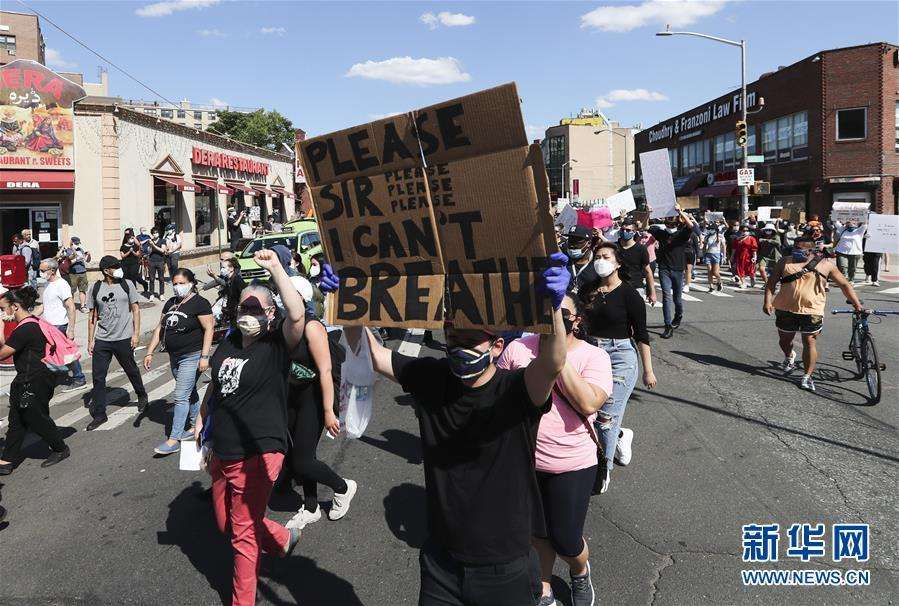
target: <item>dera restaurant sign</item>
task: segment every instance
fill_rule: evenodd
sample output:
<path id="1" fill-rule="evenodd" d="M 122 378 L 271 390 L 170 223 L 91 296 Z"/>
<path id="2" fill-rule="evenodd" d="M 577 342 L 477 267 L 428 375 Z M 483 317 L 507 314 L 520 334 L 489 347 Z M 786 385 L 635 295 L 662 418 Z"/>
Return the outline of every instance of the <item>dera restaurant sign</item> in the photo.
<path id="1" fill-rule="evenodd" d="M 737 93 L 730 98 L 722 101 L 718 100 L 712 102 L 705 107 L 684 114 L 647 132 L 650 144 L 664 139 L 668 139 L 682 132 L 687 132 L 693 130 L 722 118 L 731 116 L 736 120 L 740 111 L 741 95 Z M 756 92 L 747 92 L 748 107 L 755 106 Z"/>
<path id="2" fill-rule="evenodd" d="M 268 163 L 260 162 L 241 157 L 219 152 L 192 147 L 192 162 L 196 165 L 213 167 L 261 175 L 268 175 L 270 171 L 270 166 Z"/>

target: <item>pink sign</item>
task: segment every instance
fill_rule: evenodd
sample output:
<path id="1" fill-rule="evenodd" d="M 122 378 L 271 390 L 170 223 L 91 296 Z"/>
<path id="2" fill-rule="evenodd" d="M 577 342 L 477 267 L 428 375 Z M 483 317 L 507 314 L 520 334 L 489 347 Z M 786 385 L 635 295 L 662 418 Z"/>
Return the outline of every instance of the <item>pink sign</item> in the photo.
<path id="1" fill-rule="evenodd" d="M 591 229 L 596 229 L 600 230 L 605 229 L 613 225 L 611 214 L 609 209 L 605 207 L 590 211 L 578 210 L 578 224 Z"/>

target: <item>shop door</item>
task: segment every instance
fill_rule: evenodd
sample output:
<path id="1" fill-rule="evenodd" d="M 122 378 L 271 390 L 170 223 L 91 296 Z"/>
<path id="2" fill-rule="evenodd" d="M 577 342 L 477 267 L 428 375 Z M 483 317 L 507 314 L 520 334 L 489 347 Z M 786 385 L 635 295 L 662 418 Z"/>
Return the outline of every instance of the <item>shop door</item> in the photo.
<path id="1" fill-rule="evenodd" d="M 4 208 L 0 210 L 0 251 L 3 254 L 12 254 L 12 239 L 14 235 L 29 227 L 29 214 L 28 209 L 22 208 Z"/>
<path id="2" fill-rule="evenodd" d="M 31 209 L 30 214 L 32 237 L 38 241 L 42 259 L 51 258 L 55 257 L 59 249 L 60 217 L 60 211 L 59 207 L 47 207 Z"/>

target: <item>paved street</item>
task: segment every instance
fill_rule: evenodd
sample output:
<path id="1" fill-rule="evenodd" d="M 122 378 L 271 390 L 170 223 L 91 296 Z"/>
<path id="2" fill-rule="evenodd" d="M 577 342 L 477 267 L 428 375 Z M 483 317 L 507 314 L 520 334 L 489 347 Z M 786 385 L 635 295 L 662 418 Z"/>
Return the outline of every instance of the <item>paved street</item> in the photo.
<path id="1" fill-rule="evenodd" d="M 661 309 L 649 313 L 658 386 L 652 393 L 637 387 L 624 422 L 636 432 L 632 465 L 613 472 L 610 492 L 592 500 L 586 528 L 599 604 L 797 604 L 891 603 L 899 593 L 899 566 L 896 492 L 899 456 L 897 397 L 899 321 L 891 317 L 872 327 L 886 369 L 883 402 L 868 407 L 863 382 L 851 379 L 850 364 L 839 355 L 849 337 L 850 318 L 825 318 L 816 395 L 798 390 L 798 371 L 786 379 L 774 366 L 781 361 L 773 320 L 761 314 L 761 289 L 708 295 L 702 287 L 687 299 L 684 325 L 670 341 L 660 340 Z M 165 356 L 157 356 L 155 367 L 144 376 L 154 403 L 148 416 L 135 427 L 136 409 L 130 404 L 113 413 L 103 431 L 84 433 L 88 418 L 79 393 L 56 396 L 51 415 L 66 427 L 72 458 L 45 471 L 38 464 L 48 451 L 42 443 L 28 448 L 28 460 L 3 481 L 3 504 L 10 512 L 0 531 L 0 604 L 218 604 L 230 594 L 230 544 L 215 528 L 209 503 L 202 495 L 210 480 L 204 473 L 179 472 L 177 457 L 154 458 L 153 452 L 172 416 L 164 401 L 173 386 Z M 361 486 L 348 517 L 336 523 L 324 519 L 308 527 L 293 558 L 263 561 L 259 593 L 264 604 L 416 604 L 418 586 L 417 550 L 426 535 L 421 454 L 415 415 L 399 388 L 382 380 L 376 386 L 376 413 L 365 437 L 355 442 L 323 438 L 319 456 Z M 799 522 L 866 522 L 872 526 L 871 559 L 865 564 L 818 559 L 808 563 L 782 558 L 778 564 L 749 565 L 741 562 L 741 524 L 777 521 L 782 529 Z M 863 568 L 871 571 L 871 586 L 862 588 L 744 589 L 738 572 L 744 568 Z M 898 284 L 885 282 L 882 288 L 860 287 L 866 306 L 899 309 Z M 285 522 L 301 502 L 295 495 L 274 497 L 271 516 Z M 409 334 L 401 348 L 415 355 L 442 355 L 415 344 L 421 337 Z M 121 405 L 126 402 L 125 378 L 119 373 L 111 383 Z M 842 306 L 839 290 L 831 291 L 827 308 Z M 567 601 L 567 589 L 557 582 L 556 596 Z M 567 582 L 567 571 L 557 566 L 556 574 Z"/>

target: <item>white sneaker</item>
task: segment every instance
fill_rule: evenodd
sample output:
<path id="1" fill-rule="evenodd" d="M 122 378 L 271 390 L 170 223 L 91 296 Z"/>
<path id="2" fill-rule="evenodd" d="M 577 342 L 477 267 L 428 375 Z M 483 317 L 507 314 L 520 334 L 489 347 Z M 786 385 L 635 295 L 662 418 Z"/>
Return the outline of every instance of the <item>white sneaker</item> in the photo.
<path id="1" fill-rule="evenodd" d="M 315 512 L 310 512 L 303 507 L 285 524 L 285 527 L 289 529 L 293 528 L 298 529 L 303 529 L 308 524 L 321 520 L 321 506 L 316 506 Z"/>
<path id="2" fill-rule="evenodd" d="M 634 434 L 633 430 L 626 428 L 621 428 L 616 444 L 615 463 L 621 466 L 626 466 L 630 463 L 632 456 L 632 443 Z"/>
<path id="3" fill-rule="evenodd" d="M 739 289 L 743 290 L 747 289 L 747 287 L 746 283 L 741 281 L 739 284 Z"/>
<path id="4" fill-rule="evenodd" d="M 796 362 L 796 354 L 795 350 L 792 350 L 789 356 L 785 357 L 785 358 L 782 364 L 782 369 L 785 373 L 789 373 L 793 371 L 796 367 L 795 360 Z"/>
<path id="5" fill-rule="evenodd" d="M 604 494 L 608 491 L 610 483 L 610 473 L 608 469 L 604 470 L 605 476 L 603 480 L 602 485 L 600 490 L 600 494 Z"/>
<path id="6" fill-rule="evenodd" d="M 810 375 L 804 375 L 801 381 L 800 386 L 802 389 L 814 392 L 816 391 L 815 385 Z"/>
<path id="7" fill-rule="evenodd" d="M 328 514 L 328 518 L 333 521 L 338 520 L 345 516 L 349 509 L 352 500 L 357 490 L 357 483 L 349 479 L 345 479 L 347 486 L 347 491 L 344 493 L 334 493 L 332 506 Z"/>
<path id="8" fill-rule="evenodd" d="M 683 290 L 684 293 L 689 293 L 690 291 L 690 286 L 688 285 L 684 285 Z"/>
<path id="9" fill-rule="evenodd" d="M 872 283 L 871 281 L 871 286 L 878 287 L 880 286 L 879 281 L 873 281 Z"/>

